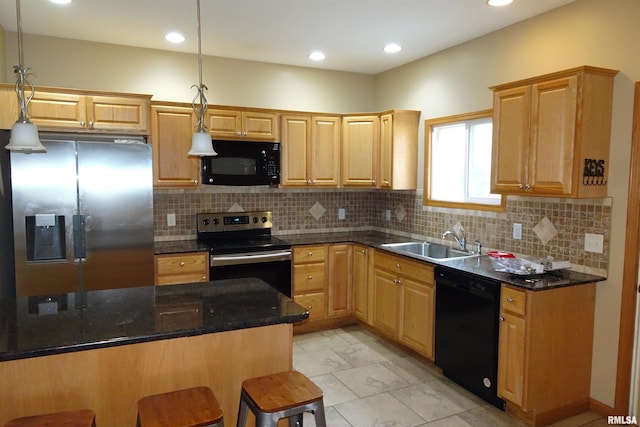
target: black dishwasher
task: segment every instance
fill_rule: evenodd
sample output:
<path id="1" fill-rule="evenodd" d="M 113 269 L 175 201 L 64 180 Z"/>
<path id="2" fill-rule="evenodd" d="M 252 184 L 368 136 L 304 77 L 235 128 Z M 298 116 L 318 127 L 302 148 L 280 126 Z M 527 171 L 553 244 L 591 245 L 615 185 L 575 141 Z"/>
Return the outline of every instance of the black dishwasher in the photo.
<path id="1" fill-rule="evenodd" d="M 444 375 L 498 408 L 504 410 L 506 402 L 497 396 L 498 331 L 499 325 L 500 282 L 465 273 L 437 265 L 435 269 L 436 287 L 435 318 L 435 364 L 442 369 Z"/>

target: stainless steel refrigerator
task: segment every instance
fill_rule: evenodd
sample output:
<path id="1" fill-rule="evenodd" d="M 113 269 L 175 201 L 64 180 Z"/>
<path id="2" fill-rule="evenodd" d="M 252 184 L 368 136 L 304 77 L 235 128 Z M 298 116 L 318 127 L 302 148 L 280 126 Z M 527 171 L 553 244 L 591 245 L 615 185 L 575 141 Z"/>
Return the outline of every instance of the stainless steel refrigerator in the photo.
<path id="1" fill-rule="evenodd" d="M 44 295 L 138 286 L 152 285 L 154 280 L 153 241 L 153 202 L 151 148 L 142 138 L 120 137 L 120 138 L 40 133 L 46 153 L 11 153 L 10 159 L 16 296 Z"/>

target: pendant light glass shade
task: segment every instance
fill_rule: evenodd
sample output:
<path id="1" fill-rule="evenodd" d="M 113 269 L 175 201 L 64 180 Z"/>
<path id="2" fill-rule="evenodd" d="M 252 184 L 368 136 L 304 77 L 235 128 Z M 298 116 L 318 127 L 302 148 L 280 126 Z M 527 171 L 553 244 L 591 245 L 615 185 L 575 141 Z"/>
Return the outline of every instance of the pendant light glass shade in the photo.
<path id="1" fill-rule="evenodd" d="M 202 56 L 201 51 L 200 0 L 197 0 L 197 22 L 198 46 L 199 85 L 193 85 L 198 91 L 192 102 L 192 107 L 198 119 L 197 127 L 197 131 L 193 134 L 191 148 L 187 154 L 191 156 L 216 156 L 217 154 L 213 148 L 211 137 L 206 128 L 205 123 L 205 117 L 208 105 L 204 92 L 207 88 L 202 82 Z M 196 100 L 199 100 L 199 105 L 196 107 Z"/>
<path id="2" fill-rule="evenodd" d="M 21 27 L 20 0 L 16 0 L 18 40 L 19 65 L 14 66 L 14 72 L 17 76 L 16 88 L 16 92 L 20 108 L 19 118 L 12 127 L 9 143 L 4 148 L 11 151 L 34 152 L 46 152 L 46 148 L 41 143 L 39 137 L 37 127 L 28 119 L 28 106 L 35 93 L 35 88 L 28 78 L 29 68 L 24 67 L 23 62 L 22 35 Z M 29 85 L 30 93 L 28 97 L 25 94 L 25 85 Z"/>
<path id="3" fill-rule="evenodd" d="M 189 150 L 188 155 L 193 156 L 216 156 L 217 154 L 213 148 L 211 135 L 206 131 L 196 131 L 192 136 L 192 142 L 190 152 Z"/>

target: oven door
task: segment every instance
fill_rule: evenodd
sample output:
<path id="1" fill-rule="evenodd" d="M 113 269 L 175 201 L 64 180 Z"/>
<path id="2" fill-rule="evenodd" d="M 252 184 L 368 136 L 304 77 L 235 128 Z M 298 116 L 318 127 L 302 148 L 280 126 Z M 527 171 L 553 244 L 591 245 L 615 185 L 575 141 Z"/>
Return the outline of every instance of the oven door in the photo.
<path id="1" fill-rule="evenodd" d="M 260 251 L 226 254 L 212 254 L 210 261 L 210 280 L 216 280 L 253 277 L 261 279 L 269 284 L 285 295 L 291 297 L 292 290 L 291 281 L 291 249 L 282 249 L 284 250 Z"/>

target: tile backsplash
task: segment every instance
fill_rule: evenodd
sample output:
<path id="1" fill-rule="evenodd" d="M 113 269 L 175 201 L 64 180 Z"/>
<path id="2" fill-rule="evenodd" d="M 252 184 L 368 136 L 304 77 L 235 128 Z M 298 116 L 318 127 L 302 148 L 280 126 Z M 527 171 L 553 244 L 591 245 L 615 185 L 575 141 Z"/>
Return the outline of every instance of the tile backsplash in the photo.
<path id="1" fill-rule="evenodd" d="M 600 274 L 607 274 L 611 222 L 611 199 L 567 199 L 509 196 L 505 212 L 490 212 L 422 206 L 422 195 L 415 191 L 334 190 L 306 189 L 295 190 L 261 187 L 215 187 L 195 190 L 154 190 L 154 215 L 155 237 L 156 241 L 195 239 L 195 214 L 202 212 L 225 212 L 231 210 L 272 210 L 274 219 L 273 234 L 293 234 L 334 231 L 387 230 L 414 238 L 440 239 L 444 230 L 453 230 L 458 223 L 464 228 L 468 243 L 479 240 L 483 247 L 504 250 L 533 257 L 553 256 L 556 260 L 568 260 L 575 265 Z M 584 252 L 585 233 L 604 235 L 603 253 Z M 513 223 L 522 224 L 522 239 L 513 239 Z M 167 216 L 170 212 L 176 215 L 176 226 L 167 227 Z M 344 209 L 344 219 L 339 219 L 339 209 Z"/>

